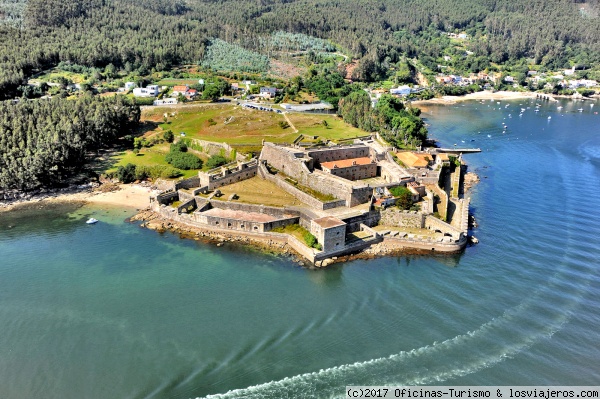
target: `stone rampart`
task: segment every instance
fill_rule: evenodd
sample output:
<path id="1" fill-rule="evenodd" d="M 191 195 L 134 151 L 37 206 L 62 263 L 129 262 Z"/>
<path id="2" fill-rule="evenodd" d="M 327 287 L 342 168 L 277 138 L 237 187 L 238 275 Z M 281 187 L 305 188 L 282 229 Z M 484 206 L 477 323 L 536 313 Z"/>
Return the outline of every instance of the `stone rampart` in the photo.
<path id="1" fill-rule="evenodd" d="M 198 188 L 200 184 L 200 180 L 198 176 L 195 176 L 190 178 L 181 180 L 175 183 L 175 190 L 183 189 Z"/>
<path id="2" fill-rule="evenodd" d="M 366 212 L 360 215 L 353 216 L 340 219 L 346 223 L 346 233 L 352 233 L 360 230 L 360 226 L 363 224 L 370 227 L 376 226 L 380 220 L 380 213 L 377 211 L 369 211 L 371 212 Z"/>
<path id="3" fill-rule="evenodd" d="M 425 216 L 423 213 L 414 211 L 403 211 L 396 208 L 388 208 L 381 211 L 381 218 L 380 223 L 387 226 L 407 227 L 412 228 L 423 228 L 425 225 Z"/>
<path id="4" fill-rule="evenodd" d="M 176 191 L 168 191 L 157 195 L 156 200 L 157 204 L 167 205 L 171 204 L 174 201 L 179 199 L 179 193 Z"/>
<path id="5" fill-rule="evenodd" d="M 423 240 L 419 240 L 407 238 L 393 237 L 386 236 L 382 239 L 387 246 L 392 246 L 400 250 L 407 249 L 415 249 L 427 251 L 449 253 L 453 253 L 460 252 L 467 245 L 467 240 L 465 236 L 462 236 L 458 241 L 452 242 L 442 242 L 431 239 Z"/>
<path id="6" fill-rule="evenodd" d="M 153 182 L 153 186 L 157 188 L 159 190 L 164 191 L 175 190 L 175 182 L 168 180 L 161 179 L 157 179 Z"/>
<path id="7" fill-rule="evenodd" d="M 314 166 L 318 166 L 321 162 L 337 161 L 345 159 L 368 157 L 370 156 L 370 148 L 359 143 L 358 145 L 338 146 L 330 148 L 316 149 L 308 150 L 306 154 L 314 160 Z"/>
<path id="8" fill-rule="evenodd" d="M 327 252 L 319 252 L 315 254 L 314 261 L 322 260 L 336 256 L 359 252 L 373 245 L 383 241 L 383 237 L 376 235 L 377 236 L 356 241 L 347 245 L 340 249 Z"/>
<path id="9" fill-rule="evenodd" d="M 425 228 L 432 230 L 436 230 L 441 231 L 445 235 L 450 235 L 454 240 L 458 240 L 464 235 L 462 231 L 451 225 L 431 215 L 427 215 L 425 219 Z"/>
<path id="10" fill-rule="evenodd" d="M 214 142 L 197 139 L 191 139 L 192 146 L 197 148 L 201 146 L 201 151 L 209 155 L 222 155 L 228 158 L 231 158 L 234 150 L 231 146 L 225 143 Z M 236 152 L 236 161 L 245 161 L 245 156 Z"/>
<path id="11" fill-rule="evenodd" d="M 255 159 L 252 161 L 243 163 L 239 163 L 235 169 L 228 167 L 224 167 L 216 170 L 221 172 L 219 173 L 214 173 L 214 171 L 204 172 L 199 172 L 199 180 L 197 186 L 206 186 L 210 190 L 251 178 L 257 175 L 257 163 Z"/>
<path id="12" fill-rule="evenodd" d="M 251 212 L 265 214 L 275 217 L 280 217 L 299 216 L 300 212 L 290 209 L 276 207 L 272 207 L 263 205 L 258 205 L 243 203 L 238 202 L 222 201 L 211 199 L 210 202 L 212 207 L 222 209 L 227 209 L 246 212 Z"/>
<path id="13" fill-rule="evenodd" d="M 270 181 L 302 202 L 315 209 L 323 210 L 332 209 L 337 207 L 346 206 L 346 200 L 336 200 L 327 202 L 323 202 L 300 190 L 284 180 L 282 177 L 275 175 L 271 175 L 266 169 L 263 164 L 259 165 L 259 170 L 258 174 L 266 180 Z"/>
<path id="14" fill-rule="evenodd" d="M 460 201 L 462 206 L 461 207 L 460 223 L 460 227 L 463 232 L 463 233 L 467 234 L 468 230 L 469 220 L 469 214 L 470 198 L 465 198 L 467 199 L 461 199 Z"/>
<path id="15" fill-rule="evenodd" d="M 177 207 L 177 211 L 179 214 L 184 213 L 190 213 L 197 209 L 197 204 L 195 198 L 191 198 L 179 206 Z"/>
<path id="16" fill-rule="evenodd" d="M 182 202 L 191 200 L 195 198 L 195 196 L 191 193 L 186 192 L 182 190 L 180 190 L 179 192 L 178 190 L 178 195 L 179 201 L 183 201 Z"/>

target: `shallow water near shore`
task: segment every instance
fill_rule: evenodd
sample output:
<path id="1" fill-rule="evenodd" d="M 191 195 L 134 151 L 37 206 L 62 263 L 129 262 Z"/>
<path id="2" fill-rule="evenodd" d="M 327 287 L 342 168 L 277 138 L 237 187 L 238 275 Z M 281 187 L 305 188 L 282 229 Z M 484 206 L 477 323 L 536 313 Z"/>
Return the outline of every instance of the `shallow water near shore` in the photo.
<path id="1" fill-rule="evenodd" d="M 473 233 L 481 243 L 456 256 L 413 256 L 348 262 L 322 271 L 300 268 L 288 259 L 228 244 L 220 248 L 167 233 L 160 234 L 123 221 L 133 212 L 115 208 L 69 205 L 0 214 L 0 398 L 194 398 L 220 394 L 224 398 L 342 398 L 345 385 L 419 384 L 478 385 L 600 385 L 600 349 L 598 345 L 600 318 L 600 116 L 593 114 L 600 102 L 563 102 L 560 112 L 555 102 L 537 101 L 540 111 L 535 113 L 535 99 L 422 107 L 432 135 L 444 146 L 479 146 L 484 152 L 466 157 L 470 170 L 479 174 L 481 181 L 471 192 L 471 205 L 479 226 Z M 92 215 L 101 221 L 92 227 L 83 222 Z"/>

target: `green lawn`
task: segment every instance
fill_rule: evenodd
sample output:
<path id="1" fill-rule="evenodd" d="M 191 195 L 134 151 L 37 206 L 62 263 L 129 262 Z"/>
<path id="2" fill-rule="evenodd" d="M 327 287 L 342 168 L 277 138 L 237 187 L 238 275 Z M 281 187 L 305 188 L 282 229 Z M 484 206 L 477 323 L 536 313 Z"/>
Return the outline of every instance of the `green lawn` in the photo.
<path id="1" fill-rule="evenodd" d="M 164 78 L 154 84 L 161 86 L 167 86 L 172 87 L 178 85 L 195 85 L 199 83 L 199 79 L 191 79 L 193 78 L 185 79 Z"/>
<path id="2" fill-rule="evenodd" d="M 277 142 L 292 142 L 297 136 L 290 127 L 283 129 L 278 123 L 285 120 L 282 115 L 271 112 L 248 110 L 229 104 L 216 104 L 212 105 L 196 105 L 175 108 L 158 107 L 144 110 L 141 120 L 153 121 L 159 123 L 159 131 L 172 130 L 176 136 L 185 131 L 186 137 L 218 142 L 225 142 L 229 144 L 248 145 L 260 145 L 263 140 Z M 168 116 L 168 123 L 163 122 L 164 113 L 175 113 L 174 117 Z"/>
<path id="3" fill-rule="evenodd" d="M 368 135 L 369 133 L 345 123 L 342 119 L 334 115 L 320 114 L 311 114 L 289 113 L 288 117 L 301 134 L 308 136 L 319 136 L 320 139 L 338 140 L 351 138 Z M 323 125 L 323 121 L 327 121 L 327 126 Z"/>
<path id="4" fill-rule="evenodd" d="M 152 166 L 157 165 L 166 166 L 170 166 L 165 160 L 165 156 L 169 150 L 168 144 L 162 144 L 147 148 L 142 148 L 138 154 L 136 154 L 130 150 L 120 152 L 112 157 L 113 165 L 106 172 L 113 172 L 120 166 L 124 166 L 129 163 L 142 166 Z M 197 175 L 198 170 L 182 170 L 182 178 L 189 178 Z"/>
<path id="5" fill-rule="evenodd" d="M 331 140 L 336 141 L 368 135 L 365 131 L 352 127 L 335 115 L 289 113 L 288 117 L 297 129 L 297 133 L 290 127 L 283 129 L 279 123 L 285 121 L 284 115 L 272 112 L 245 109 L 233 104 L 191 104 L 186 106 L 176 107 L 154 107 L 145 109 L 142 114 L 142 121 L 149 121 L 158 124 L 157 133 L 170 129 L 176 136 L 185 131 L 186 137 L 218 142 L 225 142 L 232 145 L 252 147 L 261 145 L 262 140 L 279 143 L 292 143 L 301 134 L 308 136 L 319 136 L 317 140 Z M 164 123 L 164 114 L 168 114 L 167 123 Z M 326 120 L 327 126 L 322 122 Z"/>

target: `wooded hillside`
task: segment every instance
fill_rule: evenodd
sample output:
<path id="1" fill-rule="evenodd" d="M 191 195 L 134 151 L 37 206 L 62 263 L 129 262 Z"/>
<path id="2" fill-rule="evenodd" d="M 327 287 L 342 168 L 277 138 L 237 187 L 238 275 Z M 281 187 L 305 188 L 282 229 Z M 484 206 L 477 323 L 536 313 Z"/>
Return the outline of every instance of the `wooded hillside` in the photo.
<path id="1" fill-rule="evenodd" d="M 404 57 L 417 57 L 428 67 L 435 68 L 439 58 L 448 47 L 449 39 L 444 32 L 466 32 L 470 39 L 465 46 L 473 55 L 467 66 L 473 70 L 489 67 L 491 63 L 515 63 L 524 58 L 530 58 L 531 63 L 558 69 L 576 64 L 589 65 L 600 61 L 600 19 L 593 13 L 583 13 L 572 0 L 364 0 L 359 2 L 348 0 L 266 0 L 259 2 L 243 0 L 202 1 L 196 0 L 28 0 L 20 26 L 6 23 L 0 26 L 0 97 L 11 97 L 19 85 L 34 71 L 68 61 L 82 65 L 103 67 L 110 63 L 117 67 L 138 69 L 142 72 L 166 69 L 175 64 L 186 63 L 200 64 L 205 57 L 205 49 L 212 39 L 217 38 L 256 52 L 263 53 L 284 47 L 278 37 L 264 41 L 273 32 L 298 33 L 329 40 L 351 56 L 363 60 L 354 78 L 361 80 L 371 80 L 380 76 L 384 70 Z M 0 14 L 14 22 L 23 1 L 16 0 L 1 0 Z M 589 0 L 586 5 L 589 9 L 598 10 L 600 0 Z"/>

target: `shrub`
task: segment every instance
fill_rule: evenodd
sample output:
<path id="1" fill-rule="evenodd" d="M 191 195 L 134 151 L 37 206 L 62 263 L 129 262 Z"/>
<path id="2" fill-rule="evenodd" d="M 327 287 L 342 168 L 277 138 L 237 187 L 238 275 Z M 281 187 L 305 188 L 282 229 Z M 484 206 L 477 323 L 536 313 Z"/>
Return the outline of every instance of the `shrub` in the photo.
<path id="1" fill-rule="evenodd" d="M 213 155 L 207 160 L 206 164 L 208 168 L 212 169 L 218 167 L 227 163 L 227 159 L 224 156 L 220 155 Z"/>
<path id="2" fill-rule="evenodd" d="M 315 248 L 319 245 L 315 236 L 309 232 L 307 231 L 306 230 L 303 234 L 303 237 L 305 242 L 308 247 Z"/>
<path id="3" fill-rule="evenodd" d="M 168 142 L 168 143 L 172 143 L 174 140 L 174 135 L 172 131 L 170 130 L 168 130 L 164 132 L 163 135 L 164 140 Z"/>
<path id="4" fill-rule="evenodd" d="M 128 163 L 128 164 L 123 167 L 124 166 L 119 166 L 117 170 L 116 175 L 120 182 L 125 183 L 125 184 L 130 183 L 136 180 L 136 167 L 134 164 Z"/>
<path id="5" fill-rule="evenodd" d="M 201 159 L 194 155 L 190 153 L 177 151 L 171 151 L 168 155 L 167 153 L 165 160 L 174 167 L 180 169 L 184 170 L 195 169 L 200 169 L 203 163 Z"/>
<path id="6" fill-rule="evenodd" d="M 408 210 L 412 207 L 413 203 L 412 198 L 412 194 L 406 187 L 402 186 L 394 187 L 388 190 L 397 198 L 395 203 L 397 207 L 403 210 Z"/>
<path id="7" fill-rule="evenodd" d="M 179 141 L 173 144 L 171 144 L 170 148 L 170 152 L 187 152 L 188 148 L 188 147 L 185 141 L 183 140 L 179 140 Z"/>

